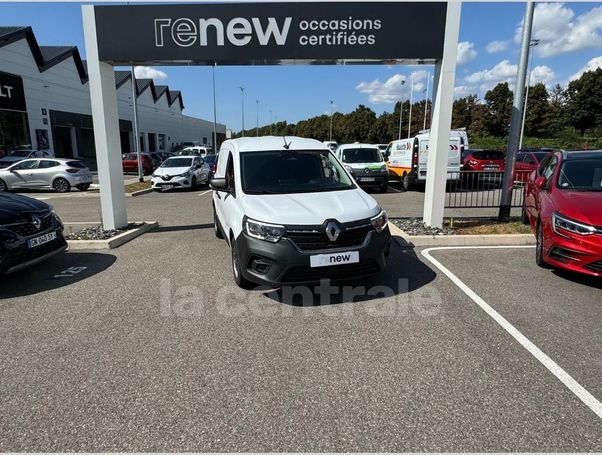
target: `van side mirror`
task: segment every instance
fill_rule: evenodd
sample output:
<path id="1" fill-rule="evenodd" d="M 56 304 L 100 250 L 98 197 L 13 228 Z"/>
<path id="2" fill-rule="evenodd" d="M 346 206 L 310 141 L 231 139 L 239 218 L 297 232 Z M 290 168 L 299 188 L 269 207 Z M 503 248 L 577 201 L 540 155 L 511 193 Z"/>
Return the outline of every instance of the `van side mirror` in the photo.
<path id="1" fill-rule="evenodd" d="M 534 183 L 535 187 L 539 188 L 537 189 L 542 189 L 546 187 L 547 182 L 545 177 L 541 176 L 539 176 L 535 179 Z"/>
<path id="2" fill-rule="evenodd" d="M 228 184 L 226 178 L 212 178 L 209 183 L 209 187 L 213 190 L 220 191 L 228 191 Z"/>

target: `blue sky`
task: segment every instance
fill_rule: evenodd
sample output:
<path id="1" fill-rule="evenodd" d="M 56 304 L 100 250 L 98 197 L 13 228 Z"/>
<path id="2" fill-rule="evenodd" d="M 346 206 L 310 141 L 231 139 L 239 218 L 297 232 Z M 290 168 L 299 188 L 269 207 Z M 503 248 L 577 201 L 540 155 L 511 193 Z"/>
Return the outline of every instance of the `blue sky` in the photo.
<path id="1" fill-rule="evenodd" d="M 409 80 L 414 72 L 414 100 L 421 98 L 431 66 L 411 67 L 398 65 L 330 66 L 264 66 L 218 67 L 216 71 L 218 107 L 218 121 L 237 131 L 241 126 L 241 100 L 239 86 L 245 86 L 245 125 L 248 129 L 256 124 L 256 100 L 259 100 L 259 124 L 269 124 L 269 110 L 273 110 L 273 119 L 293 122 L 330 111 L 329 101 L 334 100 L 336 111 L 349 112 L 362 102 L 378 113 L 391 110 L 396 99 L 409 97 L 409 82 L 401 89 L 401 80 Z M 485 91 L 501 81 L 514 83 L 519 44 L 515 38 L 525 10 L 525 3 L 464 3 L 462 9 L 459 62 L 456 78 L 456 97 L 475 92 L 482 98 Z M 532 81 L 542 81 L 548 85 L 559 83 L 563 85 L 585 69 L 602 66 L 602 3 L 540 3 L 536 5 L 533 37 L 541 40 L 534 55 Z M 85 59 L 80 3 L 23 3 L 0 3 L 0 25 L 31 25 L 40 45 L 76 45 Z M 211 67 L 169 67 L 140 69 L 141 73 L 155 73 L 157 83 L 168 84 L 172 90 L 182 90 L 187 114 L 212 119 Z"/>

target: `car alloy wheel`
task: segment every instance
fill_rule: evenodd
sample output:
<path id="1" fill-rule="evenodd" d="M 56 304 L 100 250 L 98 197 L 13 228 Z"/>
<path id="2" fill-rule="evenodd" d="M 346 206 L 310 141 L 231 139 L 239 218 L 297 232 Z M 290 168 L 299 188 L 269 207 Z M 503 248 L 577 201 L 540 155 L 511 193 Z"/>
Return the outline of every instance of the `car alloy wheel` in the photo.
<path id="1" fill-rule="evenodd" d="M 536 233 L 536 262 L 538 266 L 545 268 L 548 266 L 544 259 L 544 253 L 545 249 L 543 233 L 543 228 L 541 222 L 538 222 Z"/>
<path id="2" fill-rule="evenodd" d="M 8 191 L 8 189 L 6 183 L 2 180 L 0 178 L 0 192 L 4 192 Z"/>
<path id="3" fill-rule="evenodd" d="M 62 178 L 57 178 L 53 183 L 53 187 L 57 192 L 62 193 L 68 192 L 70 189 L 70 185 L 68 181 L 66 179 Z"/>

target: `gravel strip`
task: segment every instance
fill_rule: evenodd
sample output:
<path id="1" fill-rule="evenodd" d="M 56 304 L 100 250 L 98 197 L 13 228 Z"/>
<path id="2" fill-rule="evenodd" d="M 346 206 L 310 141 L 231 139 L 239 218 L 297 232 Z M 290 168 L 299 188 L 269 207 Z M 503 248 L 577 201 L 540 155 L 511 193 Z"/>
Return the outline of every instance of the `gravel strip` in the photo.
<path id="1" fill-rule="evenodd" d="M 64 237 L 68 240 L 107 240 L 121 234 L 126 231 L 140 227 L 143 223 L 129 223 L 126 227 L 113 230 L 104 230 L 101 225 L 86 228 L 76 232 L 68 234 Z"/>
<path id="2" fill-rule="evenodd" d="M 409 235 L 451 235 L 455 233 L 454 229 L 444 228 L 433 228 L 425 226 L 424 221 L 420 218 L 411 218 L 409 219 L 396 219 L 388 220 L 391 222 Z"/>

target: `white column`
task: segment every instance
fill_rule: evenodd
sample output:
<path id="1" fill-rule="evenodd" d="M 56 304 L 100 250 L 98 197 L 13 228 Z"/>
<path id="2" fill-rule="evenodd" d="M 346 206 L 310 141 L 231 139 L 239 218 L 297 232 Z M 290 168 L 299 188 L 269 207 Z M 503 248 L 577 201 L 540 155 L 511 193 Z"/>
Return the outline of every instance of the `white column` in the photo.
<path id="1" fill-rule="evenodd" d="M 454 94 L 454 88 L 461 7 L 461 1 L 449 1 L 447 5 L 446 24 L 443 57 L 435 66 L 435 73 L 433 91 L 432 126 L 430 131 L 428 159 L 423 218 L 425 225 L 432 227 L 442 227 L 443 222 L 448 160 L 449 142 Z"/>
<path id="2" fill-rule="evenodd" d="M 97 163 L 99 180 L 102 221 L 105 229 L 113 229 L 127 226 L 128 221 L 125 204 L 124 183 L 122 167 L 117 102 L 113 65 L 99 61 L 94 6 L 90 5 L 83 5 L 82 10 L 91 102 Z"/>

